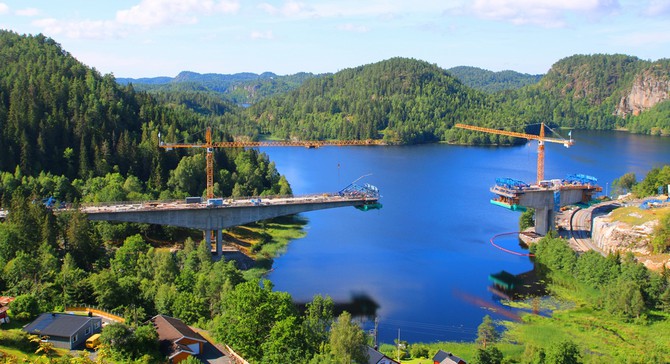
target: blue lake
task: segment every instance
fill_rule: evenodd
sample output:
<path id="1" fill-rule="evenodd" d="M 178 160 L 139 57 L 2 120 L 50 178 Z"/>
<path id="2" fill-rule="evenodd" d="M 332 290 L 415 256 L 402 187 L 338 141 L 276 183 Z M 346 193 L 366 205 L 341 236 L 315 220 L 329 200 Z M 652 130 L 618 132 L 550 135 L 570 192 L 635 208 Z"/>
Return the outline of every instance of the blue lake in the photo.
<path id="1" fill-rule="evenodd" d="M 495 319 L 507 318 L 492 308 L 503 308 L 488 290 L 490 274 L 504 270 L 516 274 L 532 270 L 532 265 L 528 258 L 505 253 L 491 246 L 488 240 L 496 234 L 517 231 L 519 214 L 490 204 L 490 188 L 498 177 L 509 177 L 533 183 L 536 175 L 537 144 L 532 142 L 518 147 L 470 147 L 439 144 L 395 147 L 325 147 L 317 149 L 291 148 L 261 148 L 276 164 L 279 172 L 287 176 L 295 194 L 338 191 L 360 176 L 371 174 L 360 181 L 378 186 L 382 195 L 383 209 L 365 212 L 350 208 L 327 210 L 305 213 L 307 237 L 291 242 L 286 252 L 275 260 L 274 269 L 268 276 L 278 290 L 289 292 L 298 301 L 309 301 L 316 294 L 328 295 L 337 301 L 348 301 L 355 294 L 365 294 L 379 304 L 379 340 L 391 343 L 401 332 L 401 340 L 430 342 L 443 340 L 468 341 L 476 339 L 476 329 L 485 314 L 490 314 Z M 545 178 L 563 178 L 570 173 L 583 173 L 597 177 L 604 190 L 609 190 L 613 180 L 627 172 L 635 172 L 640 180 L 649 169 L 670 163 L 670 138 L 636 135 L 620 132 L 574 131 L 575 146 L 567 149 L 557 144 L 546 145 Z M 515 237 L 509 237 L 495 242 L 520 250 Z M 373 325 L 369 322 L 364 325 L 368 330 Z"/>

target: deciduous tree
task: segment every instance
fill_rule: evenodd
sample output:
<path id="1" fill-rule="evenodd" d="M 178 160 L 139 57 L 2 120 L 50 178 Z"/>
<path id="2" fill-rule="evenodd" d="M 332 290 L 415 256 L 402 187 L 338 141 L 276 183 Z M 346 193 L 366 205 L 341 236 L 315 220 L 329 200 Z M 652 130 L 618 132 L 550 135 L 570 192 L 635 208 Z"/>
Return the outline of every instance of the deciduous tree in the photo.
<path id="1" fill-rule="evenodd" d="M 492 344 L 498 341 L 500 336 L 496 329 L 492 319 L 489 315 L 485 315 L 481 323 L 478 327 L 478 333 L 477 342 L 482 345 L 485 350 L 488 344 Z"/>
<path id="2" fill-rule="evenodd" d="M 331 328 L 330 337 L 329 341 L 331 353 L 336 359 L 338 363 L 344 364 L 355 363 L 362 364 L 367 362 L 368 358 L 366 346 L 367 342 L 363 331 L 357 323 L 353 322 L 349 313 L 344 311 L 333 324 Z"/>
<path id="3" fill-rule="evenodd" d="M 554 344 L 549 347 L 547 351 L 545 362 L 547 364 L 577 364 L 581 363 L 581 354 L 578 346 L 573 342 L 569 340 L 565 340 Z"/>

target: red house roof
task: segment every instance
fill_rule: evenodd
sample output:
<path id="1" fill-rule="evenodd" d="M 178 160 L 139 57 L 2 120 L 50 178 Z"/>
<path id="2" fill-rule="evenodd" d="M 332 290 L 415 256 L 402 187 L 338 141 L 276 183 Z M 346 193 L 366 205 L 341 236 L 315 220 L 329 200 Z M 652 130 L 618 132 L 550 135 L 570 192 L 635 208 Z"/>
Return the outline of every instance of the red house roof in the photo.
<path id="1" fill-rule="evenodd" d="M 152 318 L 151 321 L 154 325 L 158 334 L 160 340 L 165 340 L 176 341 L 184 337 L 192 339 L 196 341 L 206 342 L 206 340 L 199 334 L 194 331 L 180 320 L 175 318 L 163 315 L 157 315 Z"/>
<path id="2" fill-rule="evenodd" d="M 185 352 L 191 355 L 196 354 L 186 345 L 181 342 L 182 339 L 189 339 L 197 342 L 206 343 L 206 340 L 199 334 L 194 331 L 180 320 L 175 318 L 163 315 L 157 315 L 150 319 L 156 329 L 158 336 L 160 350 L 170 358 L 172 358 L 180 353 Z"/>
<path id="3" fill-rule="evenodd" d="M 10 303 L 16 299 L 14 297 L 4 296 L 0 296 L 0 306 L 6 306 Z"/>

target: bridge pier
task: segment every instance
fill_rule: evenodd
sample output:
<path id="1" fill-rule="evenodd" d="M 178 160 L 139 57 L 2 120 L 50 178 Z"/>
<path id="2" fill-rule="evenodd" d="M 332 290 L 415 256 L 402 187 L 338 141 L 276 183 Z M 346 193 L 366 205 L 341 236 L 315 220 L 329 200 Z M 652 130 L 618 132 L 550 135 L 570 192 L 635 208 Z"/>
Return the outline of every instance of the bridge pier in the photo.
<path id="1" fill-rule="evenodd" d="M 562 185 L 551 188 L 541 188 L 534 186 L 528 188 L 513 190 L 502 190 L 499 188 L 492 188 L 491 191 L 499 195 L 514 199 L 521 206 L 535 209 L 534 217 L 535 221 L 534 231 L 539 235 L 544 236 L 551 230 L 555 230 L 555 219 L 557 211 L 563 206 L 591 200 L 594 194 L 602 190 L 599 186 L 595 186 L 587 185 L 583 186 L 567 185 Z"/>
<path id="2" fill-rule="evenodd" d="M 222 254 L 222 232 L 221 228 L 216 230 L 205 230 L 204 232 L 206 243 L 211 248 L 212 241 L 211 240 L 215 233 L 215 239 L 216 249 L 215 251 L 217 256 L 221 256 Z"/>
<path id="3" fill-rule="evenodd" d="M 259 200 L 236 200 L 223 206 L 217 206 L 202 204 L 191 204 L 180 201 L 167 202 L 161 201 L 138 204 L 122 204 L 110 206 L 87 206 L 80 209 L 91 221 L 110 221 L 143 223 L 176 226 L 200 230 L 204 232 L 206 243 L 211 247 L 213 236 L 216 241 L 216 252 L 217 256 L 222 256 L 222 230 L 228 228 L 277 217 L 318 210 L 334 208 L 362 206 L 376 204 L 379 198 L 377 189 L 373 187 L 365 187 L 367 192 L 357 190 L 348 193 L 346 189 L 337 194 L 318 194 L 286 198 L 264 199 L 262 204 Z"/>
<path id="4" fill-rule="evenodd" d="M 219 229 L 217 230 L 216 231 L 216 255 L 218 256 L 222 256 L 222 231 L 223 230 Z"/>
<path id="5" fill-rule="evenodd" d="M 555 212 L 553 207 L 545 206 L 535 207 L 535 217 L 534 215 L 535 222 L 534 229 L 535 233 L 543 236 L 547 234 L 549 230 L 554 230 Z"/>

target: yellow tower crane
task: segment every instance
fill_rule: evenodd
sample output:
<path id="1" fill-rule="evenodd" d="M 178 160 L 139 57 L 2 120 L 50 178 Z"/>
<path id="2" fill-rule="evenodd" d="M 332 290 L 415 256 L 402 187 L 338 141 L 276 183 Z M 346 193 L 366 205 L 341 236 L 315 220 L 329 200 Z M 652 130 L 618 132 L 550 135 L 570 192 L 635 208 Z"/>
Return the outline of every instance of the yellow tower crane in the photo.
<path id="1" fill-rule="evenodd" d="M 568 139 L 547 137 L 545 135 L 545 126 L 542 122 L 540 125 L 540 131 L 539 135 L 528 134 L 524 133 L 493 129 L 476 126 L 457 123 L 454 127 L 470 130 L 494 134 L 503 135 L 532 140 L 538 140 L 537 173 L 537 183 L 539 184 L 544 178 L 544 154 L 545 150 L 544 146 L 544 142 L 549 142 L 563 144 L 566 148 L 571 146 L 575 143 L 572 138 Z"/>
<path id="2" fill-rule="evenodd" d="M 339 140 L 317 141 L 244 141 L 222 142 L 212 142 L 211 128 L 207 127 L 205 138 L 205 143 L 165 143 L 160 140 L 160 132 L 159 135 L 159 146 L 168 150 L 175 148 L 201 148 L 206 149 L 206 158 L 207 198 L 210 199 L 214 197 L 213 188 L 214 183 L 213 152 L 213 148 L 231 148 L 254 147 L 269 147 L 298 146 L 310 148 L 317 148 L 323 146 L 344 146 L 383 145 L 384 143 L 380 140 Z"/>

